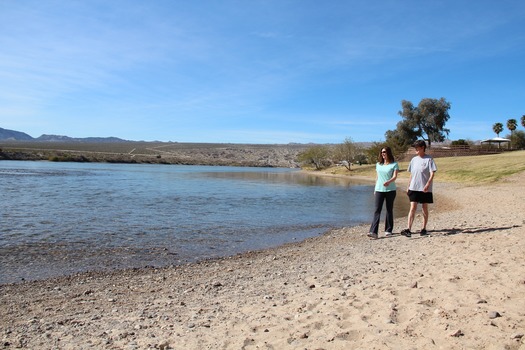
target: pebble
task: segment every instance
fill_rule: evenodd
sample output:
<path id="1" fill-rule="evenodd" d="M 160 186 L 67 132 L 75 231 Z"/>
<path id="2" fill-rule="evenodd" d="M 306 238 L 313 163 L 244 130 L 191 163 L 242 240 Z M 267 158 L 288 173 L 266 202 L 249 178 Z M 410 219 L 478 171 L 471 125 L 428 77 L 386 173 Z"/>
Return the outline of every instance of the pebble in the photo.
<path id="1" fill-rule="evenodd" d="M 170 349 L 169 343 L 166 340 L 166 342 L 159 344 L 158 347 L 160 350 L 166 350 Z"/>
<path id="2" fill-rule="evenodd" d="M 450 335 L 450 336 L 455 337 L 459 337 L 464 335 L 464 333 L 460 330 L 459 329 L 457 330 L 451 334 Z"/>
<path id="3" fill-rule="evenodd" d="M 501 315 L 499 312 L 495 311 L 490 311 L 488 314 L 488 315 L 490 319 L 494 319 L 502 316 Z"/>

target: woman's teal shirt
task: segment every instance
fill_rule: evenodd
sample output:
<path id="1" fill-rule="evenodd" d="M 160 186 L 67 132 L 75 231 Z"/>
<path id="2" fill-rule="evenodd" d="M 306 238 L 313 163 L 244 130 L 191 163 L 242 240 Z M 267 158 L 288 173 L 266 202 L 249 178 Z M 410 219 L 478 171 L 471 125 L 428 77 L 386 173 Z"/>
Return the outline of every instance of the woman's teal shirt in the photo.
<path id="1" fill-rule="evenodd" d="M 375 187 L 375 191 L 380 192 L 387 192 L 396 190 L 396 186 L 395 181 L 386 186 L 382 185 L 387 181 L 391 179 L 393 175 L 395 170 L 399 171 L 399 167 L 397 161 L 389 164 L 384 164 L 376 163 L 376 167 L 377 179 Z"/>

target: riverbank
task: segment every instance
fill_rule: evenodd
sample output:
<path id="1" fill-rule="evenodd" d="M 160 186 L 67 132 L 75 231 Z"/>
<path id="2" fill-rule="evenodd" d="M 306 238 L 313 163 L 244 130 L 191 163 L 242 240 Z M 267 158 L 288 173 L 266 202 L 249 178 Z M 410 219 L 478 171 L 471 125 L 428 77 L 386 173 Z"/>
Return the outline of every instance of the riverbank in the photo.
<path id="1" fill-rule="evenodd" d="M 307 149 L 308 145 L 296 144 L 277 145 L 237 144 L 190 143 L 129 141 L 117 142 L 74 142 L 0 141 L 0 160 L 47 160 L 59 162 L 92 162 L 138 164 L 162 164 L 232 166 L 255 167 L 273 167 L 298 168 L 299 164 L 296 160 L 299 153 Z"/>
<path id="2" fill-rule="evenodd" d="M 429 225 L 430 237 L 395 237 L 369 240 L 365 235 L 369 227 L 361 226 L 336 230 L 319 237 L 273 249 L 173 268 L 128 270 L 109 273 L 90 273 L 59 279 L 0 286 L 0 327 L 3 348 L 60 349 L 344 349 L 354 348 L 385 349 L 403 348 L 469 349 L 517 349 L 525 347 L 525 281 L 523 191 L 516 190 L 525 186 L 525 173 L 521 172 L 493 184 L 473 186 L 437 182 L 435 186 L 436 204 L 432 206 Z M 405 218 L 396 221 L 396 233 L 405 227 Z M 418 215 L 414 229 L 422 221 Z"/>

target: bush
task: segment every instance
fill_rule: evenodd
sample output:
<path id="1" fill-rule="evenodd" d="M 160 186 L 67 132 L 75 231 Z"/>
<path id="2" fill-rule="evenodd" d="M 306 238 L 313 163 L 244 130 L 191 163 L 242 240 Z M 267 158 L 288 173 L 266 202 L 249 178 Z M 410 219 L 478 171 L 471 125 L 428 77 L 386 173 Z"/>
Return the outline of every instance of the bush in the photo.
<path id="1" fill-rule="evenodd" d="M 308 148 L 304 151 L 299 154 L 298 157 L 298 161 L 306 165 L 315 165 L 316 170 L 320 170 L 333 164 L 330 158 L 331 153 L 331 149 L 327 146 L 321 145 L 316 145 Z"/>
<path id="2" fill-rule="evenodd" d="M 507 135 L 507 136 L 511 141 L 511 147 L 514 149 L 521 149 L 519 150 L 525 149 L 525 132 L 520 130 L 519 130 L 512 132 L 512 135 Z"/>
<path id="3" fill-rule="evenodd" d="M 452 141 L 451 144 L 453 146 L 468 146 L 470 145 L 469 142 L 463 139 L 457 139 L 459 140 Z"/>

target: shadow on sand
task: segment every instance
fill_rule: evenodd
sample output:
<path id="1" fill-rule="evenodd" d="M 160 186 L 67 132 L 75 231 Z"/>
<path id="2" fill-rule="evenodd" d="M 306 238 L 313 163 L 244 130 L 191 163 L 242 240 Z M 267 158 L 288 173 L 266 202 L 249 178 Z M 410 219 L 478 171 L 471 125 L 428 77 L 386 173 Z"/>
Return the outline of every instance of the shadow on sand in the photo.
<path id="1" fill-rule="evenodd" d="M 424 236 L 420 236 L 418 232 L 413 232 L 411 238 L 425 238 L 433 236 L 439 235 L 444 236 L 454 235 L 463 233 L 466 234 L 480 234 L 499 231 L 505 231 L 513 228 L 522 227 L 521 225 L 511 225 L 513 226 L 497 227 L 475 228 L 456 228 L 437 230 L 428 230 L 429 234 Z M 387 237 L 383 236 L 378 237 L 377 239 L 389 239 L 403 236 L 398 233 L 394 233 L 393 235 Z"/>

